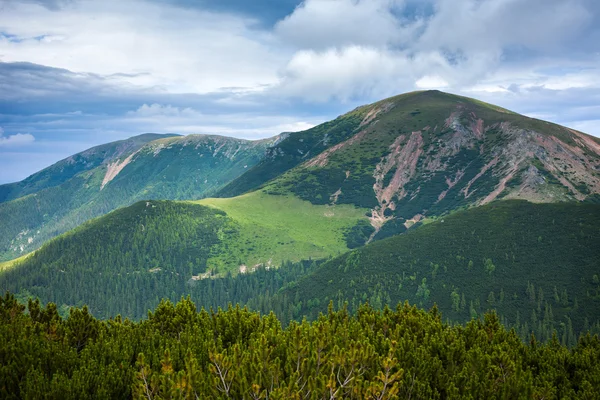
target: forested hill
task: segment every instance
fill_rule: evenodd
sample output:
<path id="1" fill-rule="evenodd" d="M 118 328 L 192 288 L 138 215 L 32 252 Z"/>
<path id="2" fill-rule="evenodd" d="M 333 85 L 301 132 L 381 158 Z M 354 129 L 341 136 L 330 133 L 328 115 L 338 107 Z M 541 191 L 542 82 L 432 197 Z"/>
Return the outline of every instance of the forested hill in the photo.
<path id="1" fill-rule="evenodd" d="M 343 205 L 329 210 L 298 199 L 255 194 L 231 199 L 206 199 L 197 204 L 168 201 L 142 201 L 93 220 L 52 240 L 30 256 L 14 263 L 10 269 L 0 273 L 0 291 L 9 290 L 20 295 L 38 297 L 44 301 L 52 301 L 63 307 L 87 304 L 96 316 L 106 318 L 119 314 L 133 318 L 141 318 L 163 298 L 177 299 L 188 294 L 208 305 L 225 305 L 227 301 L 245 302 L 270 290 L 271 295 L 289 280 L 299 277 L 294 267 L 285 266 L 277 277 L 266 276 L 257 283 L 252 279 L 223 285 L 223 278 L 229 274 L 247 273 L 254 276 L 258 270 L 280 267 L 284 261 L 299 261 L 305 258 L 324 258 L 348 251 L 345 235 L 364 215 L 364 211 Z M 240 285 L 234 293 L 221 293 L 229 284 Z M 272 279 L 266 287 L 260 285 Z"/>
<path id="2" fill-rule="evenodd" d="M 357 304 L 367 301 L 376 308 L 406 300 L 427 309 L 435 303 L 449 320 L 464 322 L 491 309 L 497 310 L 503 323 L 515 327 L 524 339 L 533 331 L 541 340 L 548 340 L 555 329 L 563 343 L 573 344 L 578 334 L 595 326 L 595 331 L 600 333 L 600 205 L 571 203 L 535 204 L 523 201 L 501 201 L 444 217 L 406 234 L 386 239 L 349 252 L 324 264 L 283 293 L 287 299 L 301 299 L 295 315 L 307 314 L 313 317 L 332 299 L 339 305 L 348 300 L 351 310 L 355 310 Z"/>
<path id="3" fill-rule="evenodd" d="M 234 228 L 228 225 L 229 220 L 222 211 L 202 206 L 164 201 L 143 201 L 91 221 L 74 230 L 51 241 L 41 249 L 0 276 L 2 290 L 24 291 L 46 301 L 51 300 L 61 305 L 88 305 L 96 315 L 106 317 L 121 314 L 129 316 L 142 316 L 163 297 L 168 297 L 172 290 L 180 294 L 185 293 L 186 282 L 205 272 L 207 260 L 224 235 L 234 233 Z"/>
<path id="4" fill-rule="evenodd" d="M 277 142 L 277 138 L 252 141 L 216 136 L 198 135 L 181 136 L 165 135 L 143 135 L 123 142 L 117 142 L 93 148 L 68 158 L 36 174 L 20 183 L 0 186 L 0 192 L 11 189 L 6 194 L 11 201 L 0 203 L 0 261 L 18 257 L 40 247 L 47 240 L 71 229 L 90 219 L 143 199 L 200 199 L 214 192 L 253 166 L 263 158 L 268 147 Z"/>
<path id="5" fill-rule="evenodd" d="M 347 301 L 352 313 L 359 303 L 368 302 L 376 308 L 406 300 L 427 309 L 436 303 L 450 321 L 464 322 L 494 308 L 506 326 L 515 326 L 520 337 L 526 339 L 532 331 L 542 340 L 549 340 L 554 329 L 565 344 L 572 344 L 580 333 L 589 330 L 600 333 L 600 214 L 600 205 L 571 203 L 535 204 L 522 201 L 503 201 L 453 214 L 415 228 L 407 234 L 383 240 L 344 254 L 317 267 L 314 263 L 286 263 L 277 269 L 282 260 L 256 265 L 243 265 L 241 258 L 249 252 L 260 252 L 277 234 L 283 241 L 288 230 L 276 231 L 281 213 L 267 203 L 272 212 L 272 225 L 261 225 L 261 220 L 267 218 L 261 209 L 251 208 L 265 202 L 262 198 L 247 198 L 246 221 L 228 212 L 226 199 L 208 207 L 196 204 L 162 201 L 144 201 L 90 222 L 70 233 L 59 237 L 11 269 L 0 274 L 0 289 L 57 303 L 62 309 L 87 304 L 95 315 L 106 318 L 119 314 L 137 319 L 141 318 L 163 298 L 174 300 L 189 294 L 200 307 L 226 306 L 228 302 L 246 304 L 263 312 L 275 311 L 283 320 L 314 318 L 333 300 L 338 307 Z M 282 210 L 292 207 L 312 227 L 347 223 L 351 227 L 353 219 L 334 221 L 317 213 L 313 218 L 300 203 L 281 203 Z M 247 272 L 233 277 L 210 268 L 227 259 Z M 328 239 L 321 228 L 312 240 Z M 264 236 L 248 242 L 249 238 L 264 229 Z M 301 238 L 311 232 L 299 230 L 292 237 Z M 274 247 L 292 248 L 280 243 Z"/>
<path id="6" fill-rule="evenodd" d="M 600 397 L 600 342 L 597 337 L 583 336 L 572 350 L 554 341 L 544 345 L 532 338 L 530 344 L 524 344 L 513 331 L 507 331 L 492 313 L 482 321 L 472 321 L 465 326 L 447 325 L 436 309 L 426 312 L 407 305 L 379 312 L 364 306 L 352 317 L 345 310 L 331 311 L 314 322 L 292 323 L 284 329 L 273 314 L 265 316 L 240 308 L 198 313 L 192 301 L 183 300 L 176 305 L 168 302 L 161 303 L 143 322 L 135 323 L 119 318 L 103 321 L 96 320 L 86 309 L 73 309 L 67 319 L 62 319 L 53 304 L 43 307 L 31 301 L 27 311 L 8 294 L 0 299 L 0 397 L 4 399 L 166 399 L 425 399 L 448 398 L 515 399 L 548 399 L 552 398 L 593 399 Z"/>

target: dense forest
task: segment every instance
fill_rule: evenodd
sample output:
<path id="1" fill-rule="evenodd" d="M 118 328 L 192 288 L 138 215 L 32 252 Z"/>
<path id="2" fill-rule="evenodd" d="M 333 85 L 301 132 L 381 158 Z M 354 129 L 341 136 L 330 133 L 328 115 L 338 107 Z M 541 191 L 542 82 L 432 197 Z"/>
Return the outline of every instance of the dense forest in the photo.
<path id="1" fill-rule="evenodd" d="M 348 301 L 349 313 L 355 313 L 359 304 L 369 302 L 375 309 L 406 301 L 427 309 L 436 304 L 449 322 L 464 323 L 493 309 L 507 328 L 515 327 L 518 336 L 526 343 L 532 331 L 540 341 L 548 342 L 555 332 L 562 345 L 573 346 L 582 332 L 600 333 L 600 282 L 598 264 L 600 257 L 600 205 L 564 203 L 554 204 L 535 204 L 522 201 L 503 201 L 453 214 L 411 230 L 406 234 L 379 241 L 329 260 L 281 263 L 278 268 L 259 266 L 245 274 L 212 275 L 206 272 L 207 262 L 213 254 L 229 254 L 238 228 L 223 211 L 194 204 L 152 201 L 119 210 L 56 239 L 14 268 L 0 274 L 0 291 L 9 290 L 25 303 L 29 297 L 56 303 L 61 315 L 66 316 L 70 307 L 86 305 L 96 317 L 106 319 L 118 314 L 136 320 L 141 319 L 164 298 L 174 302 L 187 295 L 201 307 L 226 307 L 228 303 L 239 303 L 264 313 L 272 311 L 285 323 L 305 317 L 313 321 L 332 299 L 338 308 Z"/>
<path id="2" fill-rule="evenodd" d="M 359 304 L 368 301 L 376 308 L 406 300 L 425 308 L 437 305 L 450 321 L 465 322 L 494 308 L 505 326 L 514 327 L 525 341 L 532 331 L 540 340 L 549 341 L 556 330 L 562 344 L 575 344 L 578 334 L 589 330 L 600 334 L 600 205 L 567 203 L 535 204 L 523 201 L 500 201 L 492 204 L 447 216 L 402 235 L 389 238 L 349 252 L 324 264 L 282 292 L 289 298 L 301 300 L 296 315 L 315 317 L 331 299 L 338 305 L 348 301 L 350 310 L 355 310 Z"/>
<path id="3" fill-rule="evenodd" d="M 165 300 L 143 320 L 137 323 L 118 317 L 105 321 L 95 319 L 86 308 L 71 308 L 68 318 L 61 318 L 54 303 L 44 307 L 37 301 L 29 301 L 27 308 L 8 293 L 0 301 L 0 375 L 0 397 L 4 399 L 81 399 L 94 398 L 195 399 L 204 398 L 227 399 L 434 399 L 438 398 L 535 399 L 567 398 L 590 399 L 600 397 L 600 341 L 597 336 L 582 336 L 572 349 L 562 346 L 555 336 L 548 344 L 539 343 L 533 335 L 525 345 L 514 330 L 507 331 L 493 312 L 463 325 L 447 325 L 436 307 L 427 312 L 407 304 L 378 311 L 362 305 L 352 317 L 345 308 L 334 312 L 332 305 L 313 322 L 291 322 L 285 329 L 274 314 L 263 315 L 238 306 L 216 311 L 198 310 L 192 301 L 183 298 L 177 305 Z"/>

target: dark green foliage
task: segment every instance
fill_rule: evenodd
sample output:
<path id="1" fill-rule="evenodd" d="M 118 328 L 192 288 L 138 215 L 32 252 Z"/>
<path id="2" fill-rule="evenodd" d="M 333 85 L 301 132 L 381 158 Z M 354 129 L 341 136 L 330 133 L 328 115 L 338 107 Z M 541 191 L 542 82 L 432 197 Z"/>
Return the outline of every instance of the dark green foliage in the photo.
<path id="1" fill-rule="evenodd" d="M 233 197 L 261 187 L 270 180 L 279 176 L 301 163 L 314 157 L 328 148 L 348 138 L 354 134 L 362 118 L 360 112 L 353 112 L 305 131 L 289 133 L 281 142 L 268 149 L 267 154 L 263 160 L 244 174 L 230 183 L 218 192 L 217 197 Z M 324 204 L 329 201 L 329 197 L 333 192 L 328 192 L 321 195 L 322 202 L 314 204 Z"/>
<path id="2" fill-rule="evenodd" d="M 203 206 L 165 201 L 145 201 L 111 213 L 100 219 L 94 220 L 67 234 L 56 238 L 19 265 L 0 276 L 0 287 L 4 290 L 18 291 L 26 289 L 35 297 L 70 306 L 88 304 L 96 315 L 107 316 L 119 313 L 139 317 L 158 302 L 154 299 L 170 295 L 171 289 L 180 295 L 185 291 L 187 281 L 206 270 L 206 261 L 219 243 L 219 232 L 226 231 L 230 234 L 235 234 L 235 227 L 229 225 L 229 220 L 223 212 Z"/>
<path id="3" fill-rule="evenodd" d="M 600 370 L 596 367 L 600 356 L 600 341 L 597 336 L 582 336 L 570 351 L 556 340 L 542 345 L 533 336 L 529 344 L 523 343 L 514 331 L 506 331 L 494 313 L 462 326 L 452 326 L 442 322 L 442 316 L 435 307 L 428 312 L 407 305 L 377 311 L 368 306 L 358 308 L 355 316 L 350 316 L 345 308 L 334 312 L 332 305 L 313 322 L 291 322 L 285 329 L 273 313 L 264 316 L 236 306 L 217 311 L 197 310 L 193 302 L 186 298 L 175 304 L 164 300 L 142 321 L 135 323 L 118 317 L 105 321 L 95 320 L 85 308 L 72 310 L 68 318 L 60 318 L 53 303 L 44 308 L 37 302 L 28 302 L 29 314 L 8 292 L 0 301 L 0 397 L 4 399 L 84 399 L 99 398 L 122 399 L 197 398 L 234 399 L 417 399 L 448 398 L 525 399 L 558 398 L 591 399 L 600 396 Z"/>
<path id="4" fill-rule="evenodd" d="M 297 315 L 315 316 L 329 300 L 349 301 L 351 310 L 360 302 L 368 301 L 375 305 L 392 304 L 406 299 L 427 308 L 436 303 L 450 320 L 463 322 L 490 309 L 495 309 L 504 323 L 515 327 L 524 340 L 532 330 L 540 340 L 550 340 L 554 331 L 569 344 L 577 334 L 600 323 L 600 286 L 594 280 L 600 272 L 600 210 L 599 205 L 570 203 L 536 204 L 521 201 L 501 201 L 485 206 L 454 214 L 399 236 L 377 242 L 329 261 L 284 292 L 287 296 L 305 299 Z M 465 304 L 457 310 L 453 293 L 458 294 Z M 318 303 L 321 307 L 310 307 Z"/>
<path id="5" fill-rule="evenodd" d="M 365 244 L 371 235 L 374 231 L 374 228 L 366 221 L 362 220 L 345 233 L 346 242 L 349 249 L 353 249 L 361 246 Z"/>
<path id="6" fill-rule="evenodd" d="M 401 218 L 394 218 L 386 223 L 376 235 L 375 234 L 374 240 L 379 240 L 406 232 L 407 228 L 404 224 L 405 220 Z"/>

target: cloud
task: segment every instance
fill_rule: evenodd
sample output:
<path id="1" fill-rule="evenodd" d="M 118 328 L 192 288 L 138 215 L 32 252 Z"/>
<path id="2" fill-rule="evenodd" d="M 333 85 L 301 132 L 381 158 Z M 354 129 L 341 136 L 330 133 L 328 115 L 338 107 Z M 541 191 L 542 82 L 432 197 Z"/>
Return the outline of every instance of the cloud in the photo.
<path id="1" fill-rule="evenodd" d="M 199 116 L 199 113 L 190 108 L 181 109 L 177 107 L 173 107 L 172 105 L 163 105 L 155 103 L 150 105 L 144 104 L 134 111 L 130 111 L 126 114 L 129 116 L 146 118 L 145 117 L 169 116 L 173 116 L 177 117 L 182 116 Z"/>
<path id="2" fill-rule="evenodd" d="M 20 146 L 27 145 L 35 141 L 35 137 L 30 134 L 26 134 L 18 133 L 13 135 L 3 136 L 3 131 L 4 130 L 0 129 L 0 147 L 5 147 Z"/>
<path id="3" fill-rule="evenodd" d="M 186 9 L 195 9 L 210 10 L 223 13 L 236 14 L 253 18 L 257 24 L 266 25 L 271 25 L 291 13 L 302 0 L 204 0 L 200 1 L 196 0 L 153 0 L 161 4 L 177 6 Z"/>
<path id="4" fill-rule="evenodd" d="M 155 103 L 150 105 L 144 104 L 135 110 L 127 112 L 124 118 L 118 121 L 121 126 L 133 125 L 139 127 L 143 126 L 150 131 L 174 132 L 188 134 L 216 134 L 249 139 L 259 139 L 276 135 L 285 132 L 291 132 L 309 129 L 316 125 L 315 123 L 281 115 L 275 116 L 263 116 L 245 112 L 218 114 L 204 114 L 191 108 L 182 108 Z"/>
<path id="5" fill-rule="evenodd" d="M 62 9 L 67 6 L 72 5 L 77 0 L 17 0 L 24 3 L 37 4 L 49 10 L 54 11 L 58 11 Z M 15 0 L 6 0 L 7 3 L 16 2 Z"/>
<path id="6" fill-rule="evenodd" d="M 271 51 L 272 35 L 255 27 L 255 20 L 246 17 L 215 12 L 199 8 L 184 8 L 140 0 L 122 1 L 113 0 L 97 1 L 83 0 L 70 7 L 65 7 L 58 12 L 50 12 L 43 8 L 26 3 L 12 2 L 8 4 L 9 12 L 0 13 L 0 31 L 9 34 L 12 40 L 0 36 L 0 53 L 4 62 L 26 61 L 82 73 L 118 76 L 122 82 L 147 87 L 156 86 L 170 93 L 204 93 L 217 90 L 222 87 L 248 87 L 275 82 L 277 67 L 286 56 L 281 52 Z M 53 40 L 40 40 L 41 36 Z"/>
<path id="7" fill-rule="evenodd" d="M 492 82 L 507 86 L 515 82 L 507 81 L 499 82 L 499 76 L 511 70 L 518 76 L 531 78 L 530 85 L 565 85 L 558 76 L 552 84 L 550 75 L 539 71 L 545 65 L 577 65 L 583 69 L 592 67 L 600 62 L 599 42 L 590 39 L 600 39 L 600 4 L 592 0 L 514 0 L 506 1 L 450 0 L 423 1 L 432 5 L 429 12 L 412 12 L 416 2 L 408 0 L 306 0 L 300 7 L 276 25 L 275 32 L 284 40 L 299 48 L 280 72 L 280 84 L 284 92 L 294 96 L 304 95 L 310 100 L 324 101 L 366 96 L 371 99 L 388 95 L 391 87 L 397 92 L 431 87 L 461 90 Z M 580 87 L 590 86 L 591 78 L 580 73 L 570 76 L 572 83 L 578 79 Z"/>
<path id="8" fill-rule="evenodd" d="M 409 39 L 419 24 L 413 24 L 410 28 L 402 26 L 401 22 L 393 13 L 403 2 L 395 0 L 307 0 L 297 7 L 293 13 L 276 24 L 275 32 L 285 40 L 301 48 L 310 48 L 316 50 L 350 45 L 357 46 L 373 46 L 378 47 L 396 43 L 401 43 Z"/>
<path id="9" fill-rule="evenodd" d="M 256 0 L 143 0 L 119 1 L 5 0 L 0 18 L 0 123 L 6 132 L 1 137 L 2 143 L 36 140 L 24 147 L 3 145 L 0 170 L 11 170 L 7 155 L 27 151 L 45 160 L 65 156 L 65 143 L 70 143 L 69 152 L 145 132 L 216 133 L 248 138 L 268 137 L 283 131 L 301 129 L 330 119 L 356 106 L 415 89 L 436 88 L 481 99 L 520 112 L 600 135 L 598 124 L 600 94 L 600 3 L 596 0 L 304 0 Z"/>
<path id="10" fill-rule="evenodd" d="M 407 91 L 424 88 L 458 86 L 464 83 L 476 80 L 485 74 L 489 60 L 484 57 L 471 57 L 469 61 L 455 66 L 440 53 L 436 51 L 413 54 L 406 51 L 402 52 L 361 46 L 348 46 L 340 49 L 335 48 L 322 51 L 305 50 L 297 52 L 282 72 L 279 90 L 286 95 L 306 98 L 312 101 L 347 101 L 359 98 L 372 100 L 394 95 Z"/>

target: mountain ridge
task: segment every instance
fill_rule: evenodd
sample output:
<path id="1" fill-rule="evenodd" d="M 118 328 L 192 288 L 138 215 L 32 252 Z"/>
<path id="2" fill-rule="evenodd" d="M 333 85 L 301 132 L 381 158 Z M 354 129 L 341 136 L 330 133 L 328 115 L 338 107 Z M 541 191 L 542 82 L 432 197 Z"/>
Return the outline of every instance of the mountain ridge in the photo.
<path id="1" fill-rule="evenodd" d="M 344 203 L 372 209 L 371 222 L 377 236 L 389 221 L 397 225 L 429 215 L 439 215 L 457 208 L 488 203 L 497 198 L 520 198 L 540 202 L 595 200 L 600 192 L 600 140 L 571 129 L 527 117 L 471 99 L 435 91 L 426 91 L 397 96 L 354 110 L 362 115 L 362 121 L 343 140 L 287 170 L 278 177 L 259 186 L 273 194 L 290 192 L 315 204 Z M 249 171 L 233 182 L 244 180 Z M 270 162 L 267 157 L 259 165 Z"/>
<path id="2" fill-rule="evenodd" d="M 266 149 L 278 140 L 278 136 L 256 141 L 231 138 L 216 135 L 160 136 L 150 134 L 95 147 L 67 158 L 29 178 L 31 188 L 24 196 L 0 203 L 0 219 L 6 222 L 0 229 L 0 260 L 14 258 L 37 248 L 46 240 L 75 227 L 89 219 L 146 198 L 165 199 L 198 199 L 206 196 L 239 175 L 247 168 L 252 166 L 262 158 Z M 46 175 L 56 176 L 56 179 L 47 179 Z M 15 189 L 14 184 L 7 187 Z"/>
<path id="3" fill-rule="evenodd" d="M 0 185 L 0 203 L 16 199 L 50 187 L 57 186 L 81 172 L 92 169 L 101 165 L 119 158 L 120 156 L 137 150 L 147 143 L 165 136 L 172 136 L 176 134 L 163 134 L 145 133 L 122 140 L 98 145 L 67 157 L 29 176 L 22 181 L 4 184 Z M 97 158 L 98 153 L 103 153 L 103 156 Z"/>

